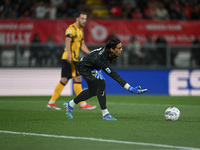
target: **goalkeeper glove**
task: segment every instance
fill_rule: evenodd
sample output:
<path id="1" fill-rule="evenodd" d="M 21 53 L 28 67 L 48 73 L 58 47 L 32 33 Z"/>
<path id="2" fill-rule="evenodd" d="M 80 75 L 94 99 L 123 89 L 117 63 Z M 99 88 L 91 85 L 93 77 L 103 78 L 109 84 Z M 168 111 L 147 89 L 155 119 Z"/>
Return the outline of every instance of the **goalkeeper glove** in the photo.
<path id="1" fill-rule="evenodd" d="M 147 89 L 141 89 L 141 86 L 138 86 L 134 88 L 135 87 L 130 86 L 128 89 L 128 91 L 129 91 L 135 94 L 144 94 L 142 93 L 147 92 Z"/>
<path id="2" fill-rule="evenodd" d="M 91 71 L 92 75 L 96 78 L 101 80 L 105 80 L 105 79 L 101 71 L 102 70 L 97 70 L 95 69 Z"/>

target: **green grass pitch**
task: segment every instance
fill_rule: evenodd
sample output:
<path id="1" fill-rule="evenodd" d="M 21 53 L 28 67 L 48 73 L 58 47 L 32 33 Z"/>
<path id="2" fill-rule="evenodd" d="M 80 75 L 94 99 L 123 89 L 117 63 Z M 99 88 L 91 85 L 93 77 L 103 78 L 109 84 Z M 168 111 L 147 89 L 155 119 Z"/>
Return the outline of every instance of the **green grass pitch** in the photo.
<path id="1" fill-rule="evenodd" d="M 144 149 L 200 149 L 200 97 L 187 97 L 155 96 L 138 96 L 134 95 L 120 96 L 121 95 L 113 96 L 109 95 L 107 98 L 107 107 L 112 116 L 118 119 L 117 121 L 106 121 L 102 120 L 102 115 L 96 96 L 87 101 L 89 103 L 97 106 L 96 110 L 80 110 L 78 106 L 75 107 L 73 113 L 74 120 L 69 120 L 66 116 L 64 107 L 61 111 L 54 111 L 46 109 L 46 105 L 50 97 L 45 96 L 41 97 L 0 97 L 0 150 L 7 150 L 60 150 L 64 149 L 77 150 L 121 150 Z M 181 116 L 179 121 L 170 122 L 165 120 L 164 111 L 170 106 L 174 106 L 180 109 L 181 113 Z M 58 107 L 61 107 L 64 102 L 72 99 L 74 97 L 65 97 L 61 96 L 57 102 Z"/>

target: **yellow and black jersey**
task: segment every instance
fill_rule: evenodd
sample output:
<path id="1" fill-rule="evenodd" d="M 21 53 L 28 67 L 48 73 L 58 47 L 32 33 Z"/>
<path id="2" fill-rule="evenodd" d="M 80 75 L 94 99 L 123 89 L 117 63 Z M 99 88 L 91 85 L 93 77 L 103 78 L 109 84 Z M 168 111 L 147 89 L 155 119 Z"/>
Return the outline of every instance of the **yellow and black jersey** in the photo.
<path id="1" fill-rule="evenodd" d="M 76 24 L 74 23 L 70 25 L 65 31 L 65 36 L 68 37 L 72 38 L 71 46 L 72 60 L 72 61 L 76 61 L 77 63 L 78 59 L 79 54 L 82 41 L 84 36 L 83 34 L 83 30 L 82 28 L 78 28 Z M 62 59 L 66 59 L 67 57 L 67 50 L 65 47 L 64 52 L 62 56 Z"/>

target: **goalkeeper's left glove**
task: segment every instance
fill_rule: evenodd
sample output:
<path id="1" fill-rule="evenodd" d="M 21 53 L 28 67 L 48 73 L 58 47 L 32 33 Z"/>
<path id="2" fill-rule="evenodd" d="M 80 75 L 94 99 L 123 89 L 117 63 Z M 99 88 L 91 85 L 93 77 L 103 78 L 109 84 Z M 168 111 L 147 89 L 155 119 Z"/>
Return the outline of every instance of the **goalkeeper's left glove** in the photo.
<path id="1" fill-rule="evenodd" d="M 105 80 L 105 79 L 101 71 L 102 70 L 97 70 L 95 69 L 91 71 L 92 75 L 96 78 L 101 80 Z"/>
<path id="2" fill-rule="evenodd" d="M 134 87 L 130 86 L 128 89 L 128 91 L 129 91 L 135 94 L 144 94 L 142 93 L 147 92 L 147 89 L 141 89 L 141 86 Z"/>

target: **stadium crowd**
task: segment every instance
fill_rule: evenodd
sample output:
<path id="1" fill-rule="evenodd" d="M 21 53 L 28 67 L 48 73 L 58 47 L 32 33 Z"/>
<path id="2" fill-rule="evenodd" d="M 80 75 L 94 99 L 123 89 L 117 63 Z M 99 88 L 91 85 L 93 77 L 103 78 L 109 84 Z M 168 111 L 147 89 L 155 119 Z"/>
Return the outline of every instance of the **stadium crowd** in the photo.
<path id="1" fill-rule="evenodd" d="M 93 0 L 96 1 L 100 1 L 102 5 L 108 9 L 110 13 L 110 19 L 146 20 L 200 20 L 200 0 Z M 84 10 L 87 14 L 88 18 L 96 18 L 95 14 L 92 13 L 94 8 L 96 7 L 92 7 L 91 3 L 88 3 L 89 0 L 0 0 L 0 19 L 49 19 L 53 20 L 58 19 L 73 19 L 75 14 L 79 11 Z M 166 48 L 168 44 L 167 40 L 163 37 L 159 37 L 156 39 L 152 40 L 152 35 L 147 34 L 145 43 L 142 44 L 138 41 L 136 36 L 132 35 L 128 44 L 126 45 L 124 54 L 123 55 L 124 65 L 132 64 L 155 64 L 166 65 Z M 55 59 L 52 57 L 56 55 L 57 63 L 59 63 L 61 53 L 59 51 L 57 54 L 55 50 L 57 46 L 53 41 L 53 36 L 47 40 L 46 47 L 39 51 L 34 50 L 34 47 L 30 47 L 32 49 L 29 60 L 29 66 L 31 66 L 32 59 L 36 59 L 36 63 L 39 66 L 46 66 L 48 61 L 54 64 L 53 60 Z M 191 49 L 191 59 L 190 61 L 194 60 L 199 67 L 200 65 L 200 55 L 199 50 L 200 36 L 198 36 L 193 42 L 192 44 L 194 48 Z M 171 63 L 173 66 L 174 62 L 173 61 L 176 54 L 173 54 Z M 31 42 L 39 42 L 34 40 Z M 134 57 L 134 60 L 130 59 Z M 160 47 L 158 46 L 160 43 Z"/>
<path id="2" fill-rule="evenodd" d="M 136 20 L 140 19 L 153 20 L 200 20 L 200 0 L 108 0 L 101 0 L 101 4 L 109 10 L 110 14 L 110 18 L 130 19 L 134 19 Z M 70 19 L 74 17 L 74 14 L 80 10 L 84 10 L 88 13 L 88 18 L 94 18 L 98 17 L 93 14 L 93 7 L 87 3 L 87 0 L 27 0 L 2 0 L 0 3 L 0 19 Z"/>
<path id="3" fill-rule="evenodd" d="M 104 0 L 110 9 L 111 10 L 111 14 L 115 15 L 115 16 L 127 19 L 138 19 L 157 20 L 199 20 L 200 18 L 200 1 L 198 0 L 121 0 L 123 1 L 112 0 L 108 1 Z"/>

